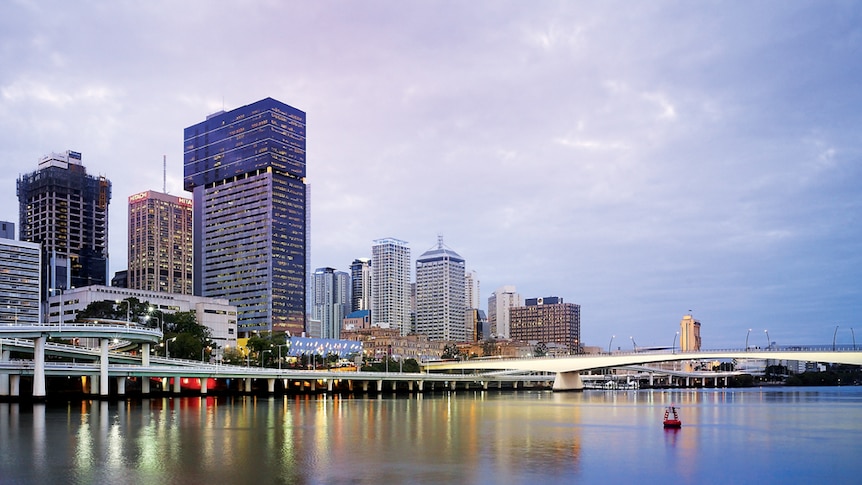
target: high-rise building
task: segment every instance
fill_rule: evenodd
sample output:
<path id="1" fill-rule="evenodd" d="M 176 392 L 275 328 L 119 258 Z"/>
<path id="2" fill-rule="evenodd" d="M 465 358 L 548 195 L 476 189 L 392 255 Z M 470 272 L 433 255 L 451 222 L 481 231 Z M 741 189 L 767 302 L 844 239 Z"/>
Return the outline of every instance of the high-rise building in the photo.
<path id="1" fill-rule="evenodd" d="M 529 342 L 533 341 L 558 346 L 564 346 L 571 353 L 578 353 L 580 345 L 580 306 L 572 303 L 564 303 L 562 298 L 556 297 L 547 297 L 543 298 L 533 298 L 526 300 L 525 305 L 509 308 L 511 339 Z"/>
<path id="2" fill-rule="evenodd" d="M 305 252 L 306 282 L 306 307 L 305 311 L 307 316 L 311 314 L 312 310 L 313 301 L 311 296 L 313 291 L 311 257 L 311 184 L 306 184 L 305 211 Z"/>
<path id="3" fill-rule="evenodd" d="M 370 310 L 371 304 L 371 262 L 370 258 L 358 258 L 353 261 L 350 266 L 352 291 L 351 296 L 351 312 L 362 310 Z"/>
<path id="4" fill-rule="evenodd" d="M 238 331 L 245 336 L 257 331 L 287 331 L 299 336 L 304 330 L 306 313 L 306 158 L 306 136 L 305 113 L 270 97 L 246 106 L 208 116 L 206 120 L 185 129 L 184 168 L 184 188 L 194 194 L 194 278 L 195 294 L 228 299 L 238 309 Z"/>
<path id="5" fill-rule="evenodd" d="M 466 341 L 473 342 L 484 340 L 488 337 L 487 332 L 487 320 L 485 312 L 482 310 L 474 308 L 468 308 L 465 313 L 465 322 L 467 333 Z"/>
<path id="6" fill-rule="evenodd" d="M 470 270 L 465 273 L 465 295 L 467 308 L 472 308 L 476 309 L 480 308 L 480 284 L 476 270 Z"/>
<path id="7" fill-rule="evenodd" d="M 321 322 L 321 330 L 319 338 L 336 339 L 340 338 L 340 334 L 344 318 L 350 311 L 350 278 L 347 272 L 338 271 L 333 268 L 326 267 L 315 270 L 313 277 L 313 295 L 312 318 Z"/>
<path id="8" fill-rule="evenodd" d="M 467 340 L 467 331 L 465 317 L 466 308 L 465 287 L 465 260 L 454 251 L 444 245 L 441 236 L 438 240 L 437 247 L 423 253 L 416 261 L 416 333 L 427 335 L 432 340 L 449 340 L 462 342 Z"/>
<path id="9" fill-rule="evenodd" d="M 16 323 L 34 325 L 40 323 L 41 281 L 41 246 L 36 243 L 0 238 L 0 300 L 0 325 Z"/>
<path id="10" fill-rule="evenodd" d="M 680 350 L 684 352 L 687 351 L 697 351 L 701 349 L 701 337 L 700 333 L 701 321 L 694 319 L 692 315 L 688 314 L 683 317 L 680 324 Z"/>
<path id="11" fill-rule="evenodd" d="M 0 238 L 12 239 L 16 239 L 15 234 L 15 224 L 11 222 L 0 221 Z"/>
<path id="12" fill-rule="evenodd" d="M 510 333 L 510 308 L 523 305 L 523 301 L 519 293 L 517 293 L 515 286 L 510 285 L 506 285 L 497 289 L 488 299 L 488 324 L 491 334 L 503 338 L 511 338 Z"/>
<path id="13" fill-rule="evenodd" d="M 128 239 L 129 237 L 127 288 L 190 295 L 193 289 L 192 200 L 153 191 L 146 191 L 129 197 Z"/>
<path id="14" fill-rule="evenodd" d="M 372 324 L 378 326 L 386 328 L 397 328 L 402 335 L 410 334 L 410 299 L 411 261 L 410 250 L 407 242 L 392 238 L 385 238 L 374 241 L 372 248 Z"/>
<path id="15" fill-rule="evenodd" d="M 61 154 L 52 154 L 42 158 L 36 171 L 22 176 L 17 182 L 19 209 L 20 240 L 39 243 L 43 250 L 42 297 L 47 298 L 50 289 L 55 291 L 92 285 L 104 285 L 108 280 L 108 207 L 111 196 L 111 183 L 106 178 L 87 175 L 80 152 L 67 151 Z"/>

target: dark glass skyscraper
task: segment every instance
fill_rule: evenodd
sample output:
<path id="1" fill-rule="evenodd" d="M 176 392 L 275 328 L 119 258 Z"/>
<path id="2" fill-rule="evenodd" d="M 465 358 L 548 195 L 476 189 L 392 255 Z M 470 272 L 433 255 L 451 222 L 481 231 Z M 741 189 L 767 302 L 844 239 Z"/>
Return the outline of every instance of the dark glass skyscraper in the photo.
<path id="1" fill-rule="evenodd" d="M 108 206 L 111 196 L 111 183 L 105 177 L 88 175 L 82 163 L 82 154 L 74 151 L 49 155 L 42 158 L 36 171 L 22 176 L 17 183 L 17 193 L 19 201 L 20 240 L 39 243 L 42 247 L 43 283 L 43 298 L 47 297 L 49 290 L 58 291 L 93 285 L 105 285 L 108 279 Z"/>
<path id="2" fill-rule="evenodd" d="M 204 121 L 184 129 L 184 189 L 193 192 L 194 211 L 195 295 L 226 298 L 238 308 L 238 332 L 246 335 L 255 331 L 288 331 L 297 335 L 305 329 L 306 248 L 306 153 L 305 113 L 270 97 L 235 110 L 213 114 Z"/>

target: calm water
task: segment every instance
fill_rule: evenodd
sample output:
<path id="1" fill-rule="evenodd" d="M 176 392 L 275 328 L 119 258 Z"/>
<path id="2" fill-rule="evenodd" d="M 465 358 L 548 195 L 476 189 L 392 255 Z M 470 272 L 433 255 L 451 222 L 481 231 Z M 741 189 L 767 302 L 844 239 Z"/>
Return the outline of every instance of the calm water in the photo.
<path id="1" fill-rule="evenodd" d="M 472 483 L 649 483 L 862 483 L 862 387 L 844 388 L 761 388 L 742 390 L 604 391 L 558 394 L 547 392 L 441 394 L 409 397 L 379 397 L 179 398 L 109 403 L 84 401 L 63 405 L 24 405 L 0 403 L 0 483 L 123 483 L 127 484 L 320 483 Z M 663 430 L 661 423 L 664 407 L 672 402 L 681 407 L 682 430 Z"/>

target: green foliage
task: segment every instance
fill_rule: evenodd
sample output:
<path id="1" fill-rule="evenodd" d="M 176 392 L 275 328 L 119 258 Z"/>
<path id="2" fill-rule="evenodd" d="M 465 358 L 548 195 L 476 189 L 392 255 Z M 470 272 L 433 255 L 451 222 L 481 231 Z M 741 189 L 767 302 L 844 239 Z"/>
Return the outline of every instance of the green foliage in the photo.
<path id="1" fill-rule="evenodd" d="M 453 343 L 449 343 L 444 346 L 444 349 L 442 355 L 442 359 L 456 359 L 460 357 L 460 352 L 457 346 Z"/>
<path id="2" fill-rule="evenodd" d="M 535 347 L 533 353 L 535 357 L 543 357 L 547 355 L 548 353 L 548 349 L 547 345 L 543 342 L 539 342 Z"/>
<path id="3" fill-rule="evenodd" d="M 491 356 L 496 355 L 497 351 L 497 341 L 494 339 L 490 339 L 483 342 L 483 347 L 482 345 L 483 352 L 483 356 Z"/>

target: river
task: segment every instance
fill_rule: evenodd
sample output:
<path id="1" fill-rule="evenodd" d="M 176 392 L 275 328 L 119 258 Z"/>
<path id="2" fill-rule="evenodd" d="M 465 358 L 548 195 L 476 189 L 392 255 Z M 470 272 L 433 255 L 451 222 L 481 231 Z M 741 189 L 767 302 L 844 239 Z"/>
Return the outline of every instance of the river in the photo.
<path id="1" fill-rule="evenodd" d="M 545 391 L 484 392 L 480 391 L 403 396 L 180 397 L 110 402 L 92 401 L 40 404 L 0 403 L 0 484 L 59 483 L 88 484 L 373 484 L 430 483 L 481 484 L 618 483 L 708 484 L 713 483 L 862 483 L 862 387 L 818 388 L 771 387 L 744 389 L 657 390 L 556 393 Z M 664 430 L 661 421 L 665 407 L 673 402 L 681 409 L 682 430 Z"/>

